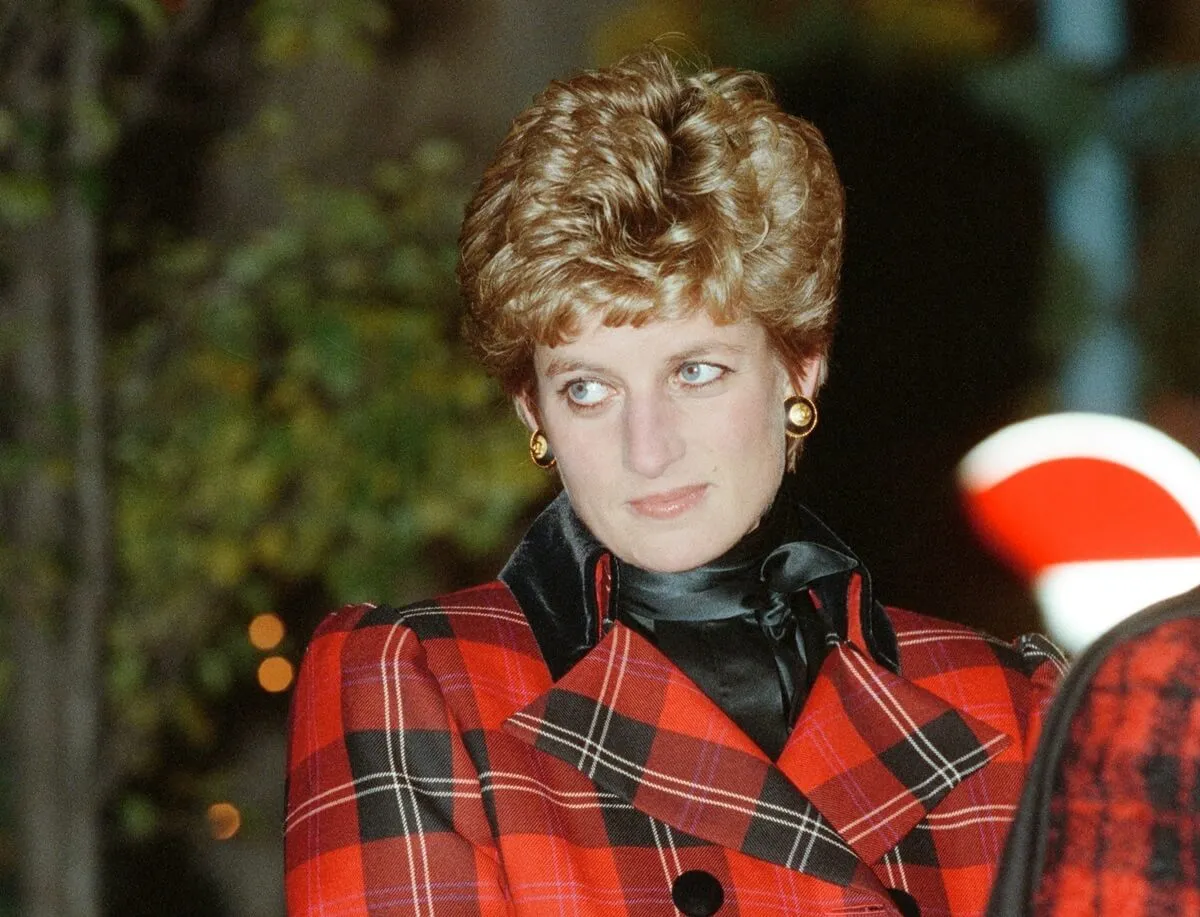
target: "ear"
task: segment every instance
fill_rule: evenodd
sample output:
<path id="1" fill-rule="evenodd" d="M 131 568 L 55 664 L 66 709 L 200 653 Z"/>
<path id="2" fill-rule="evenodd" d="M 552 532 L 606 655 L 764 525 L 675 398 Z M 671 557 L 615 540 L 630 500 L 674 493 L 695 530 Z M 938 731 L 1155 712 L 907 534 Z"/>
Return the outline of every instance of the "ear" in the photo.
<path id="1" fill-rule="evenodd" d="M 824 381 L 827 373 L 827 363 L 825 355 L 809 357 L 797 368 L 792 370 L 789 374 L 790 387 L 789 394 L 797 394 L 813 399 Z"/>
<path id="2" fill-rule="evenodd" d="M 537 415 L 536 403 L 533 398 L 527 391 L 519 395 L 513 397 L 514 408 L 521 421 L 531 433 L 539 428 L 540 424 Z"/>

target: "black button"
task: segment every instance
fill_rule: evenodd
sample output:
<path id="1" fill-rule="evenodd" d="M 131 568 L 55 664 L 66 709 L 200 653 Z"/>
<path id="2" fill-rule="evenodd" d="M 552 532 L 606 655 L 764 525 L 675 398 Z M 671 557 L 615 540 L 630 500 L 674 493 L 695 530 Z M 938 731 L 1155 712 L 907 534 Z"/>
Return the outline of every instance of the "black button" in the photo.
<path id="1" fill-rule="evenodd" d="M 672 898 L 675 905 L 686 917 L 708 917 L 716 912 L 722 905 L 724 898 L 723 888 L 714 875 L 702 870 L 690 870 L 677 877 L 672 886 Z"/>
<path id="2" fill-rule="evenodd" d="M 902 889 L 890 888 L 887 892 L 900 911 L 903 917 L 920 917 L 920 908 L 918 903 L 912 895 Z"/>

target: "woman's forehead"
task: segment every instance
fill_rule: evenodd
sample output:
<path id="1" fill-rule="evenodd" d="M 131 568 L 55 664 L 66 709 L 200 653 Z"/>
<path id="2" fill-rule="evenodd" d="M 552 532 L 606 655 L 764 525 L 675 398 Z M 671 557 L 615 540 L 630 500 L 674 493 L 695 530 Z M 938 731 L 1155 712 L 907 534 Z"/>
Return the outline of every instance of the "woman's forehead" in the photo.
<path id="1" fill-rule="evenodd" d="M 601 317 L 593 316 L 582 322 L 577 332 L 562 342 L 552 345 L 539 344 L 535 349 L 535 363 L 539 372 L 548 375 L 588 366 L 623 365 L 674 359 L 687 359 L 710 353 L 740 354 L 748 356 L 769 356 L 771 351 L 765 330 L 758 322 L 748 319 L 730 323 L 717 322 L 703 310 L 685 317 L 650 320 L 640 324 L 627 323 L 616 325 L 606 324 Z"/>

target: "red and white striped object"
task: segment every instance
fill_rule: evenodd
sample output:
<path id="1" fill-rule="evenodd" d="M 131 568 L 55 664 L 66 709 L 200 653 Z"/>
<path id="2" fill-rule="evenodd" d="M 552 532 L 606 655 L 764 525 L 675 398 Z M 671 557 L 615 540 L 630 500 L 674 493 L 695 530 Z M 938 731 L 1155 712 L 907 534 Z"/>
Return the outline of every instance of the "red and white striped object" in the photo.
<path id="1" fill-rule="evenodd" d="M 1200 584 L 1200 459 L 1181 444 L 1146 424 L 1110 415 L 1067 413 L 1040 417 L 1012 425 L 988 437 L 965 456 L 958 471 L 970 518 L 984 540 L 1028 579 L 1041 606 L 1049 632 L 1068 652 L 1077 652 L 1104 631 L 1138 609 Z"/>

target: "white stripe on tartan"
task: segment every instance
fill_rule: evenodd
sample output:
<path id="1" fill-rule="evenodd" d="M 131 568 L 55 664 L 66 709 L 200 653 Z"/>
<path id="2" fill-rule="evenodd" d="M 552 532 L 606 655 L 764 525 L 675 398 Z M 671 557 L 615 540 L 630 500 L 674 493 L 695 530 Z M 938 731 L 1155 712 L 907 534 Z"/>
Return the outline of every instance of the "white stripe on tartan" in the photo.
<path id="1" fill-rule="evenodd" d="M 404 778 L 410 790 L 417 794 L 434 798 L 450 798 L 479 799 L 482 795 L 475 788 L 475 782 L 466 778 L 430 777 L 381 771 L 371 774 L 365 774 L 335 787 L 331 787 L 305 800 L 287 815 L 285 822 L 285 833 L 319 813 L 354 801 L 359 797 L 382 791 L 392 791 L 400 778 Z M 427 784 L 465 784 L 473 789 L 468 791 L 449 789 L 439 791 L 431 788 L 417 786 L 418 783 Z"/>
<path id="2" fill-rule="evenodd" d="M 822 839 L 853 855 L 837 833 L 818 817 L 812 817 L 813 808 L 810 802 L 802 814 L 788 808 L 740 794 L 710 786 L 699 787 L 688 781 L 668 774 L 638 766 L 629 759 L 617 755 L 607 748 L 590 743 L 595 748 L 587 754 L 612 773 L 632 779 L 648 787 L 675 797 L 736 812 L 756 819 L 765 820 L 794 830 L 820 834 Z M 519 712 L 510 717 L 509 722 L 524 727 L 535 736 L 545 736 L 575 751 L 582 752 L 589 741 L 585 736 L 549 721 Z M 678 787 L 704 790 L 702 794 L 681 791 Z"/>
<path id="3" fill-rule="evenodd" d="M 449 612 L 460 614 L 464 617 L 474 617 L 491 618 L 524 625 L 528 629 L 528 621 L 523 614 L 509 609 L 493 607 L 485 605 L 453 605 L 443 606 L 436 604 L 419 604 L 402 609 L 398 620 L 401 624 L 408 619 L 443 615 Z"/>
<path id="4" fill-rule="evenodd" d="M 989 748 L 1008 738 L 1000 733 L 987 742 L 974 748 L 954 761 L 948 760 L 937 745 L 927 737 L 878 676 L 855 651 L 846 650 L 843 656 L 848 670 L 870 694 L 880 702 L 880 707 L 904 737 L 904 741 L 931 767 L 931 773 L 918 784 L 908 786 L 895 796 L 841 828 L 843 833 L 852 844 L 856 842 L 879 827 L 897 818 L 910 809 L 932 797 L 941 789 L 949 790 L 987 760 Z M 904 802 L 897 811 L 881 819 L 880 813 L 890 807 Z M 862 832 L 852 836 L 851 830 L 865 821 L 870 822 Z M 924 748 L 932 754 L 926 755 Z"/>
<path id="5" fill-rule="evenodd" d="M 479 776 L 485 792 L 505 792 L 531 794 L 566 809 L 587 810 L 591 809 L 604 810 L 634 809 L 633 805 L 616 794 L 602 789 L 594 788 L 582 791 L 564 791 L 537 779 L 521 773 L 484 771 Z"/>
<path id="6" fill-rule="evenodd" d="M 856 651 L 847 648 L 843 654 L 847 667 L 865 689 L 880 702 L 880 707 L 913 748 L 934 770 L 933 776 L 948 771 L 957 779 L 945 781 L 947 789 L 951 788 L 964 777 L 954 769 L 954 763 L 947 760 L 941 751 L 924 733 L 902 704 L 897 700 L 879 676 Z M 936 764 L 930 755 L 940 760 L 941 764 Z M 931 754 L 926 755 L 922 747 Z"/>
<path id="7" fill-rule="evenodd" d="M 424 830 L 409 776 L 405 741 L 399 741 L 399 755 L 395 749 L 395 738 L 404 736 L 405 716 L 399 673 L 401 652 L 408 639 L 416 639 L 411 630 L 396 622 L 389 632 L 380 661 L 380 679 L 384 689 L 384 726 L 390 768 L 395 775 L 406 779 L 392 781 L 404 833 L 404 846 L 409 865 L 412 899 L 420 910 L 422 901 L 428 906 L 424 910 L 430 915 L 434 915 L 432 878 Z M 412 805 L 412 820 L 415 824 L 415 839 L 406 808 L 406 801 Z M 389 660 L 389 648 L 397 633 L 401 632 Z M 388 678 L 389 661 L 393 672 L 397 674 L 394 683 Z M 395 729 L 391 726 L 393 702 L 395 706 Z M 419 885 L 424 884 L 424 896 Z"/>
<path id="8" fill-rule="evenodd" d="M 671 830 L 669 825 L 648 817 L 659 858 L 663 870 L 665 882 L 668 889 L 672 886 L 674 879 L 683 872 Z M 665 835 L 665 841 L 660 836 L 660 832 Z"/>
<path id="9" fill-rule="evenodd" d="M 963 807 L 947 812 L 937 811 L 929 813 L 926 817 L 927 827 L 932 832 L 961 829 L 972 825 L 1005 822 L 1011 822 L 1018 808 L 1015 804 L 992 804 Z"/>
<path id="10" fill-rule="evenodd" d="M 898 888 L 909 892 L 909 884 L 905 868 L 906 864 L 894 847 L 882 857 L 881 861 L 887 873 L 887 888 Z"/>
<path id="11" fill-rule="evenodd" d="M 805 869 L 819 837 L 819 832 L 803 829 L 797 829 L 792 845 L 784 864 L 801 871 Z M 804 847 L 803 854 L 797 862 L 796 857 L 797 849 L 806 837 L 808 842 Z M 811 817 L 812 808 L 811 803 L 806 803 L 806 816 Z M 841 846 L 841 838 L 835 834 L 838 840 Z"/>
<path id="12" fill-rule="evenodd" d="M 1061 673 L 1066 671 L 1067 665 L 1059 655 L 1039 647 L 1032 641 L 1019 642 L 1024 638 L 1041 635 L 1027 634 L 1018 639 L 1018 644 L 1009 643 L 982 632 L 964 631 L 957 629 L 929 629 L 911 631 L 898 638 L 898 646 L 907 647 L 929 644 L 941 644 L 951 641 L 982 641 L 990 646 L 1007 649 L 1016 653 L 1023 658 L 1039 659 L 1051 662 Z"/>
<path id="13" fill-rule="evenodd" d="M 872 810 L 844 826 L 843 833 L 851 843 L 855 843 L 880 827 L 898 818 L 910 809 L 923 804 L 938 788 L 944 781 L 936 774 L 932 774 L 916 786 L 907 787 Z M 972 758 L 982 758 L 984 763 L 988 759 L 987 751 L 991 746 L 1004 740 L 1006 736 L 998 735 L 987 743 L 964 755 L 948 766 L 963 765 L 968 764 Z M 916 791 L 931 781 L 935 783 L 928 796 L 918 795 Z M 861 833 L 850 835 L 850 830 L 865 820 L 869 822 Z M 901 806 L 885 817 L 879 816 L 883 811 L 895 805 Z"/>
<path id="14" fill-rule="evenodd" d="M 898 645 L 903 646 L 931 642 L 931 640 L 956 639 L 991 642 L 1003 645 L 1008 645 L 984 633 L 960 628 L 920 628 L 922 629 L 907 630 L 897 637 Z"/>
<path id="15" fill-rule="evenodd" d="M 578 769 L 594 780 L 595 771 L 600 763 L 599 756 L 594 757 L 590 766 L 585 771 L 585 766 L 589 755 L 588 748 L 593 745 L 598 751 L 602 749 L 615 712 L 616 699 L 619 695 L 624 674 L 627 652 L 620 652 L 618 671 L 614 682 L 611 705 L 604 702 L 612 674 L 614 661 L 618 659 L 618 640 L 629 643 L 629 633 L 623 631 L 618 634 L 618 638 L 613 641 L 605 663 L 604 677 L 600 689 L 592 720 L 582 748 Z M 604 722 L 599 738 L 594 743 L 590 738 L 595 734 L 597 721 L 603 711 Z"/>
<path id="16" fill-rule="evenodd" d="M 998 648 L 1002 648 L 1016 652 L 1020 652 L 1014 645 L 982 632 L 970 631 L 964 631 L 960 629 L 940 629 L 930 628 L 917 631 L 909 631 L 903 636 L 898 638 L 898 646 L 903 647 L 923 645 L 932 643 L 939 644 L 952 641 L 982 642 L 987 645 Z"/>
<path id="17" fill-rule="evenodd" d="M 634 810 L 634 806 L 619 796 L 601 788 L 572 791 L 563 790 L 523 773 L 488 771 L 480 772 L 478 782 L 468 778 L 434 777 L 411 774 L 396 774 L 383 771 L 360 776 L 307 799 L 286 817 L 285 832 L 290 831 L 306 820 L 326 810 L 350 803 L 379 792 L 393 792 L 400 777 L 407 781 L 406 785 L 414 794 L 430 798 L 480 800 L 484 793 L 510 792 L 531 794 L 567 809 L 584 810 Z M 467 789 L 454 789 L 455 784 L 461 785 Z M 440 783 L 445 789 L 435 789 Z"/>
<path id="18" fill-rule="evenodd" d="M 354 801 L 354 780 L 335 787 L 332 787 L 316 795 L 305 800 L 294 810 L 288 812 L 285 818 L 285 834 L 308 819 L 320 813 Z"/>

